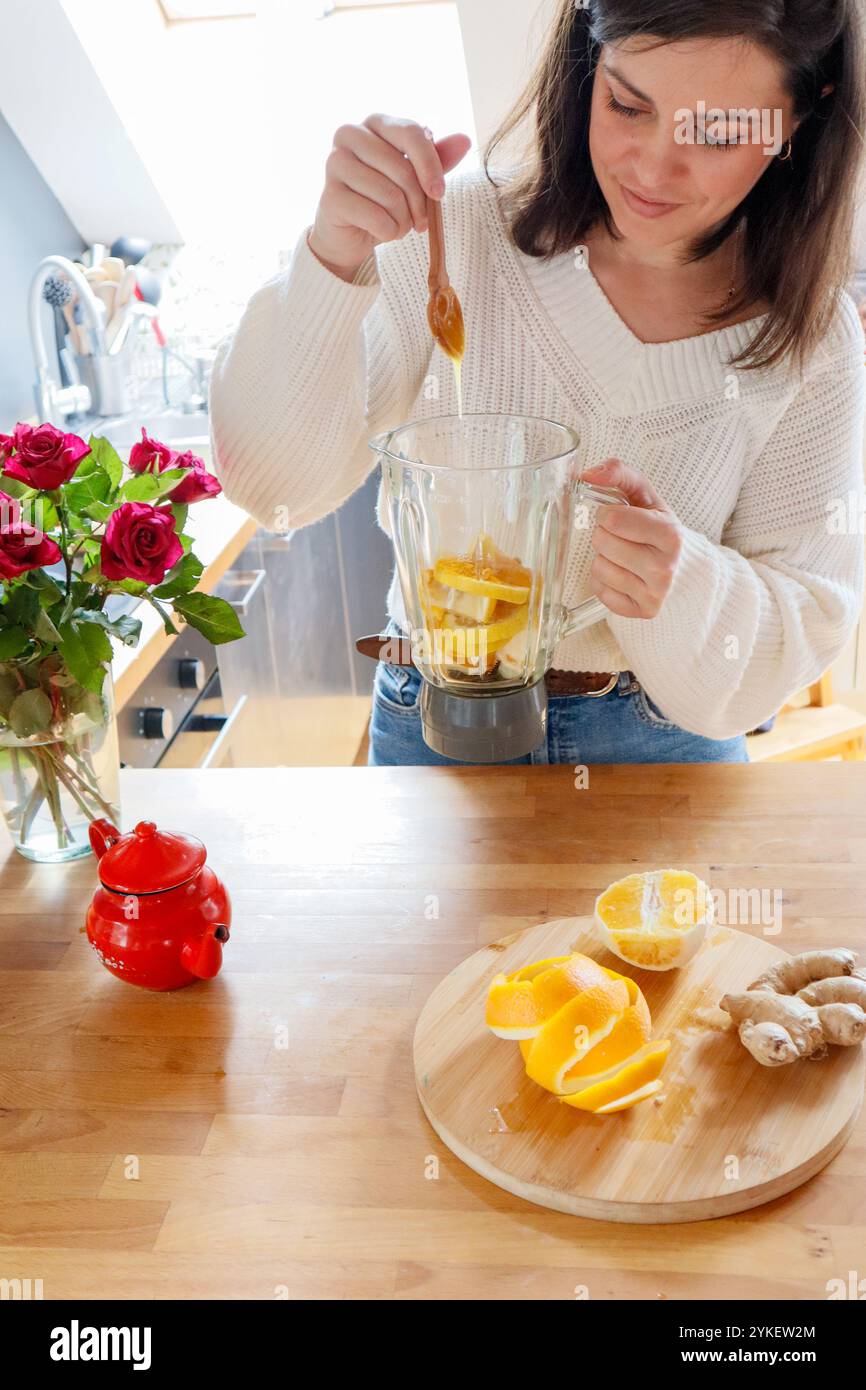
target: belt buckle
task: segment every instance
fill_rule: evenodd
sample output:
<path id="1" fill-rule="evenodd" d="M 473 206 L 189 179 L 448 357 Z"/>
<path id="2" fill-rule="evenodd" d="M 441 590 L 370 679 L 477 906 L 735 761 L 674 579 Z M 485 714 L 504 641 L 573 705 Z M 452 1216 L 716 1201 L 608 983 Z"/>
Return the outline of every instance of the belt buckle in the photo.
<path id="1" fill-rule="evenodd" d="M 585 698 L 599 698 L 609 693 L 613 690 L 617 683 L 619 678 L 619 672 L 611 673 L 611 678 L 608 684 L 603 688 L 597 691 L 588 691 L 584 692 Z"/>

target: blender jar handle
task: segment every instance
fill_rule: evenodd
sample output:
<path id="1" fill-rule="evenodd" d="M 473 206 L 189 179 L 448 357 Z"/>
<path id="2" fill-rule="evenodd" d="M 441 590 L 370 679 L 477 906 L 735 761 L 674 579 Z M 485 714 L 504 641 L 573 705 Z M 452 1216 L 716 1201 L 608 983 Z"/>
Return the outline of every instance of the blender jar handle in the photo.
<path id="1" fill-rule="evenodd" d="M 583 629 L 605 619 L 610 610 L 600 599 L 595 596 L 584 601 L 572 609 L 566 610 L 559 636 L 560 641 Z M 573 486 L 577 501 L 586 500 L 603 505 L 630 505 L 626 496 L 618 488 L 584 483 L 578 479 Z"/>

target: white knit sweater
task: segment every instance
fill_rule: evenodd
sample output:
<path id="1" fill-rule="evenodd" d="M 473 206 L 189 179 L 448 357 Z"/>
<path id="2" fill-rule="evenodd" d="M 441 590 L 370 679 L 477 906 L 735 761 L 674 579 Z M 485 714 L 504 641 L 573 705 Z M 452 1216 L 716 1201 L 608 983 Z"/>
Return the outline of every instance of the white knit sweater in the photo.
<path id="1" fill-rule="evenodd" d="M 570 252 L 545 264 L 513 247 L 495 189 L 479 169 L 449 179 L 443 207 L 449 274 L 462 302 L 468 334 L 462 377 L 465 411 L 542 415 L 576 428 L 583 442 L 583 467 L 614 456 L 643 472 L 682 522 L 683 546 L 673 586 L 653 620 L 611 616 L 559 644 L 553 665 L 573 670 L 632 670 L 665 715 L 686 729 L 716 739 L 751 730 L 832 665 L 856 627 L 864 596 L 863 438 L 866 385 L 863 329 L 851 297 L 841 296 L 832 327 L 802 379 L 788 366 L 740 373 L 727 364 L 752 336 L 760 320 L 665 344 L 643 344 L 620 318 L 589 269 L 578 269 Z M 305 527 L 336 509 L 362 484 L 377 462 L 366 442 L 377 432 L 410 420 L 457 411 L 451 364 L 432 341 L 426 319 L 428 237 L 415 233 L 377 248 L 350 284 L 325 269 L 306 244 L 308 226 L 299 237 L 288 267 L 254 293 L 235 332 L 220 345 L 211 383 L 211 429 L 216 471 L 228 496 L 270 530 Z M 574 528 L 564 599 L 571 607 L 590 593 L 591 531 Z M 387 597 L 389 613 L 406 626 L 396 571 Z"/>

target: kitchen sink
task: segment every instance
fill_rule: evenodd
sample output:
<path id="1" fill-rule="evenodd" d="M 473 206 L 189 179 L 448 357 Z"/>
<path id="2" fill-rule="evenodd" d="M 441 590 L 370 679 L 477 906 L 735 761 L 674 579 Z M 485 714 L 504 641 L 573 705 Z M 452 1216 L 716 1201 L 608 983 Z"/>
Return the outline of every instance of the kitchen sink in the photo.
<path id="1" fill-rule="evenodd" d="M 128 415 L 116 418 L 96 419 L 89 426 L 86 437 L 91 433 L 108 439 L 120 453 L 126 453 L 133 445 L 141 440 L 141 428 L 145 428 L 148 435 L 171 447 L 184 451 L 190 449 L 210 464 L 209 416 L 204 412 L 186 413 L 173 411 L 159 414 Z"/>

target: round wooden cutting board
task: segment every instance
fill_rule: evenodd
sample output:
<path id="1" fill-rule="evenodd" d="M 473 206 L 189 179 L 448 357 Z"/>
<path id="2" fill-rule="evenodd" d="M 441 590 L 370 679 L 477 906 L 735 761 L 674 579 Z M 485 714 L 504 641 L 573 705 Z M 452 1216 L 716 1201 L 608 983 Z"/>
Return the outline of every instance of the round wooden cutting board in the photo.
<path id="1" fill-rule="evenodd" d="M 418 1020 L 414 1042 L 416 1084 L 423 1109 L 437 1134 L 463 1162 L 498 1186 L 539 1205 L 588 1218 L 637 1223 L 683 1222 L 723 1216 L 752 1208 L 790 1191 L 822 1169 L 843 1145 L 855 1122 L 864 1092 L 864 1048 L 832 1048 L 822 1060 L 804 1060 L 779 1068 L 763 1068 L 745 1051 L 729 1018 L 717 1005 L 724 993 L 740 991 L 785 953 L 765 940 L 722 926 L 712 927 L 698 955 L 684 969 L 658 973 L 638 970 L 614 958 L 594 937 L 590 917 L 551 921 L 491 944 L 462 961 L 433 991 Z M 660 1094 L 620 1114 L 596 1116 L 568 1108 L 526 1076 L 519 1047 L 492 1034 L 483 1022 L 488 984 L 498 971 L 511 972 L 535 960 L 581 951 L 608 967 L 633 976 L 646 996 L 653 1018 L 653 1037 L 672 1039 Z"/>

